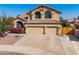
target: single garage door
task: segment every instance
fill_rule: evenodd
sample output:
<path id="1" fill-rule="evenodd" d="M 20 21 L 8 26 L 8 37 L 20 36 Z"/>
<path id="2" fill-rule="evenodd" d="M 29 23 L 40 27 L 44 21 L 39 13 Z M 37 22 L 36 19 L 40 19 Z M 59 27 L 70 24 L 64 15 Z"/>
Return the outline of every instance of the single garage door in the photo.
<path id="1" fill-rule="evenodd" d="M 27 30 L 27 34 L 43 34 L 43 27 L 28 27 Z"/>
<path id="2" fill-rule="evenodd" d="M 56 35 L 57 33 L 57 28 L 51 27 L 49 27 L 45 29 L 46 34 L 51 34 Z"/>

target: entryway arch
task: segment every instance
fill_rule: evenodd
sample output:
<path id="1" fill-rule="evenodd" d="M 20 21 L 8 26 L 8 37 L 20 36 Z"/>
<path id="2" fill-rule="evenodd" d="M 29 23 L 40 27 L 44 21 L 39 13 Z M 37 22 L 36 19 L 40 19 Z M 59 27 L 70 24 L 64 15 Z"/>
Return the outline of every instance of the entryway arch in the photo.
<path id="1" fill-rule="evenodd" d="M 20 21 L 18 21 L 16 22 L 17 26 L 15 27 L 24 28 L 25 27 L 23 23 Z"/>
<path id="2" fill-rule="evenodd" d="M 24 34 L 25 32 L 25 26 L 23 22 L 19 21 L 17 21 L 16 24 L 16 28 L 24 29 L 23 30 Z"/>

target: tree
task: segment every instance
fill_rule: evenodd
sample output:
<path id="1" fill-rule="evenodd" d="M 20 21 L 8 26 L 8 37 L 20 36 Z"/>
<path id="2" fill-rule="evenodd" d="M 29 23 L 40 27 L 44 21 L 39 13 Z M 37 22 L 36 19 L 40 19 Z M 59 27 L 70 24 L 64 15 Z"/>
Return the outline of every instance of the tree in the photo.
<path id="1" fill-rule="evenodd" d="M 62 22 L 63 21 L 63 17 L 61 15 L 60 17 L 60 21 Z"/>
<path id="2" fill-rule="evenodd" d="M 2 17 L 4 18 L 0 18 L 0 28 L 2 31 L 4 27 L 5 30 L 9 30 L 12 26 L 11 26 L 14 20 L 14 18 L 12 17 Z"/>
<path id="3" fill-rule="evenodd" d="M 7 17 L 6 14 L 5 16 L 3 12 L 3 16 L 0 17 L 0 33 L 3 33 L 4 36 L 4 33 L 12 28 L 12 24 L 15 19 L 14 17 Z"/>
<path id="4" fill-rule="evenodd" d="M 67 20 L 63 20 L 62 23 L 62 25 L 63 27 L 68 26 L 68 21 Z"/>
<path id="5" fill-rule="evenodd" d="M 79 21 L 79 17 L 78 15 L 78 19 Z"/>

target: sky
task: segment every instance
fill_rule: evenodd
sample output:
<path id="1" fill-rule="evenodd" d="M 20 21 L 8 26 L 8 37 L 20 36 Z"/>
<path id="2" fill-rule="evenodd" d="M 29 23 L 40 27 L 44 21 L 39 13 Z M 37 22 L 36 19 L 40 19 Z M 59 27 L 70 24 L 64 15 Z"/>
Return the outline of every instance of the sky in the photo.
<path id="1" fill-rule="evenodd" d="M 28 13 L 27 12 L 36 8 L 41 5 L 39 4 L 0 4 L 0 15 L 1 17 L 3 10 L 5 12 L 7 16 L 16 17 L 16 16 L 24 13 Z M 44 4 L 47 6 L 55 9 L 61 12 L 62 12 L 61 15 L 64 19 L 68 19 L 73 18 L 79 16 L 79 4 Z"/>

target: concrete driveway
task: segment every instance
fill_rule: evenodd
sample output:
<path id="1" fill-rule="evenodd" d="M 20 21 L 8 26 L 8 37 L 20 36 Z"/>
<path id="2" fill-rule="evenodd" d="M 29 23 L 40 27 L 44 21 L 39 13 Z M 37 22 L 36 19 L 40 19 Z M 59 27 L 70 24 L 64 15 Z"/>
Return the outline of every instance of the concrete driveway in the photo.
<path id="1" fill-rule="evenodd" d="M 26 54 L 37 55 L 75 55 L 79 54 L 79 49 L 78 45 L 79 47 L 79 42 L 74 40 L 78 40 L 78 39 L 74 37 L 76 36 L 68 36 L 64 35 L 66 36 L 51 35 L 47 35 L 35 34 L 36 35 L 32 34 L 28 34 L 30 35 L 24 34 L 22 38 L 21 38 L 15 42 L 13 41 L 15 43 L 11 44 L 7 45 L 9 44 L 5 45 L 7 44 L 4 45 L 0 45 L 0 50 L 1 54 L 12 54 L 10 55 L 15 54 L 20 54 L 18 53 L 22 54 Z M 10 44 L 10 41 L 9 42 Z"/>
<path id="2" fill-rule="evenodd" d="M 74 55 L 79 53 L 75 50 L 74 44 L 73 46 L 71 39 L 70 41 L 71 38 L 69 36 L 65 36 L 51 35 L 43 35 L 39 34 L 35 35 L 33 34 L 29 34 L 31 35 L 25 35 L 25 36 L 13 45 L 18 46 L 16 45 L 21 46 L 27 47 L 28 46 L 42 49 L 43 50 L 50 51 L 48 52 L 54 53 L 60 55 L 62 54 L 63 56 L 63 54 L 68 55 L 66 54 L 70 55 Z M 79 42 L 78 41 L 78 43 L 79 43 Z"/>

